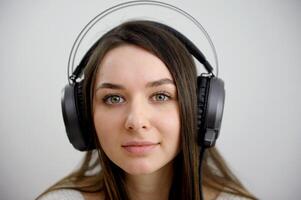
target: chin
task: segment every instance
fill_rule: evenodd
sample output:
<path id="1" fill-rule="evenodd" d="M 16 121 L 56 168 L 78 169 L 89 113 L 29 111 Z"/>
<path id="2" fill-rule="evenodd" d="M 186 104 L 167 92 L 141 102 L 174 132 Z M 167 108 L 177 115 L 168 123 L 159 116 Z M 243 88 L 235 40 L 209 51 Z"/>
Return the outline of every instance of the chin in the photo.
<path id="1" fill-rule="evenodd" d="M 158 170 L 158 167 L 154 166 L 154 162 L 153 164 L 149 163 L 128 163 L 127 166 L 121 167 L 127 174 L 132 175 L 143 175 L 150 174 Z"/>

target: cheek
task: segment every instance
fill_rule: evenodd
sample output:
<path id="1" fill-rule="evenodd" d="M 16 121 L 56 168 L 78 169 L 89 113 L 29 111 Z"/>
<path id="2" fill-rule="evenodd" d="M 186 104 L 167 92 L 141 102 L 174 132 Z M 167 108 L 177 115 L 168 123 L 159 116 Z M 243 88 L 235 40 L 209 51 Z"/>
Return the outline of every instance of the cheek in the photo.
<path id="1" fill-rule="evenodd" d="M 94 123 L 97 135 L 101 145 L 102 146 L 104 150 L 113 145 L 112 144 L 112 143 L 116 143 L 118 140 L 118 135 L 120 127 L 121 121 L 120 117 L 119 119 L 118 116 L 121 116 L 113 113 L 101 111 L 99 110 L 94 110 L 94 115 L 93 113 L 94 119 Z"/>
<path id="2" fill-rule="evenodd" d="M 175 104 L 172 108 L 167 111 L 160 113 L 159 117 L 155 120 L 157 121 L 156 124 L 158 124 L 159 132 L 161 132 L 163 139 L 164 137 L 165 144 L 171 145 L 174 146 L 176 145 L 179 146 L 180 140 L 180 116 L 178 107 Z"/>

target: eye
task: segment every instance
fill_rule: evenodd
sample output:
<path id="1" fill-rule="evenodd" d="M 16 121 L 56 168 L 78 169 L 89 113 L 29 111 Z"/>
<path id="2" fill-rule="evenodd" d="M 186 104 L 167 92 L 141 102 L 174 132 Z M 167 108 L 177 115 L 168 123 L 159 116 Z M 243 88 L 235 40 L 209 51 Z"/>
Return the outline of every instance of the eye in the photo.
<path id="1" fill-rule="evenodd" d="M 171 98 L 170 95 L 165 92 L 159 92 L 155 94 L 154 94 L 152 98 L 153 100 L 161 102 L 159 101 L 166 101 L 170 99 Z"/>
<path id="2" fill-rule="evenodd" d="M 118 95 L 107 95 L 103 98 L 103 102 L 107 104 L 119 104 L 124 102 L 125 101 L 124 98 Z"/>

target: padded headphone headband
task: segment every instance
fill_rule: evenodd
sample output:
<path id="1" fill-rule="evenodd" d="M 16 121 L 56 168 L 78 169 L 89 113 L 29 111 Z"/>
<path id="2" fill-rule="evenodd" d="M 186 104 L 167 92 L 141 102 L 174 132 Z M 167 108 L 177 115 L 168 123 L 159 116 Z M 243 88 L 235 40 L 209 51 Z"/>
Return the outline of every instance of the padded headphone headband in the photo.
<path id="1" fill-rule="evenodd" d="M 171 33 L 183 43 L 188 51 L 201 63 L 203 64 L 208 73 L 212 73 L 213 69 L 209 62 L 207 60 L 203 53 L 194 45 L 194 43 L 181 33 L 175 29 L 167 25 L 157 22 L 151 21 L 147 21 L 150 22 L 156 26 L 165 30 Z"/>

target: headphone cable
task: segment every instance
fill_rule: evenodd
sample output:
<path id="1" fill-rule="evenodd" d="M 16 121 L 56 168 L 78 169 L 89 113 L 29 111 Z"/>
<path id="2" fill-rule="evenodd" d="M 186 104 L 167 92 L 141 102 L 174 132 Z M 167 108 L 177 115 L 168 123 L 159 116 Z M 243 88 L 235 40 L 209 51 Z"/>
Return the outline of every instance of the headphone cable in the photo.
<path id="1" fill-rule="evenodd" d="M 199 186 L 200 200 L 204 200 L 204 197 L 202 187 L 202 167 L 205 151 L 205 147 L 201 147 L 200 149 L 199 160 Z"/>

